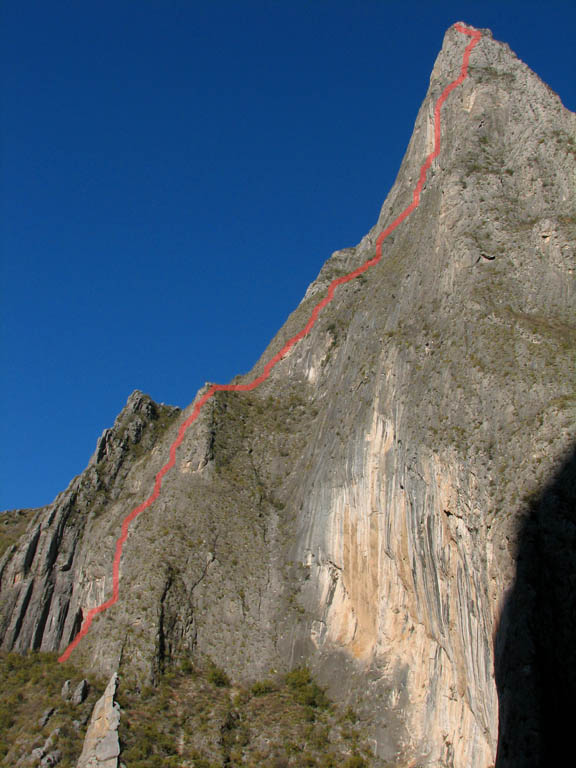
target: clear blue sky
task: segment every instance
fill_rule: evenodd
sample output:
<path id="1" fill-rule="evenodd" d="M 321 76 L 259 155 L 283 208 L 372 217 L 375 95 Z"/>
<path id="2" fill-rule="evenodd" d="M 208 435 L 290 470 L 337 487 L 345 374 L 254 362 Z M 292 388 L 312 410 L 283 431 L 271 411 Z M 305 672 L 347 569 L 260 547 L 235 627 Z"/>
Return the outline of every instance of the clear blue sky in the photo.
<path id="1" fill-rule="evenodd" d="M 226 382 L 251 367 L 333 250 L 356 244 L 373 223 L 395 177 L 446 28 L 457 20 L 492 29 L 558 93 L 567 107 L 576 109 L 574 38 L 576 11 L 570 2 L 387 2 L 375 0 L 97 0 L 15 0 L 2 3 L 0 37 L 2 85 L 1 254 L 1 404 L 0 509 L 47 504 L 84 468 L 103 429 L 111 425 L 133 388 L 141 389 L 159 401 L 186 407 L 204 381 Z"/>

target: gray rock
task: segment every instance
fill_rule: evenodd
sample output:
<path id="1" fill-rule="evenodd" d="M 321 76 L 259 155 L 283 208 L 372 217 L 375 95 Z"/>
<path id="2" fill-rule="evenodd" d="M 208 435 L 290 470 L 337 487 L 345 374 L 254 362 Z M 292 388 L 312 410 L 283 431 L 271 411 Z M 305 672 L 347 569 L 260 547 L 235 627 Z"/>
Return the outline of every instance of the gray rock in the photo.
<path id="1" fill-rule="evenodd" d="M 40 763 L 41 766 L 45 766 L 49 768 L 56 765 L 60 762 L 62 758 L 62 754 L 60 750 L 54 750 L 48 754 L 43 757 Z"/>
<path id="2" fill-rule="evenodd" d="M 115 730 L 111 730 L 101 738 L 96 747 L 95 754 L 99 762 L 103 762 L 110 761 L 118 757 L 120 753 L 119 742 L 117 734 Z"/>
<path id="3" fill-rule="evenodd" d="M 78 684 L 75 689 L 71 697 L 71 703 L 74 705 L 79 705 L 84 702 L 88 694 L 89 690 L 89 686 L 87 680 L 83 679 Z"/>
<path id="4" fill-rule="evenodd" d="M 17 763 L 19 765 L 36 765 L 39 763 L 44 766 L 56 765 L 61 759 L 61 754 L 60 750 L 52 750 L 60 734 L 60 728 L 53 729 L 45 741 L 43 746 L 33 749 L 28 756 L 24 755 Z M 56 760 L 56 762 L 45 762 L 48 760 Z"/>
<path id="5" fill-rule="evenodd" d="M 61 696 L 65 701 L 69 701 L 72 695 L 71 680 L 66 680 L 63 685 L 61 691 Z"/>
<path id="6" fill-rule="evenodd" d="M 56 710 L 52 707 L 45 710 L 42 716 L 39 721 L 38 725 L 40 729 L 44 728 Z"/>
<path id="7" fill-rule="evenodd" d="M 120 720 L 120 713 L 118 704 L 113 701 L 117 684 L 117 675 L 113 674 L 103 695 L 96 703 L 90 721 L 85 738 L 82 752 L 76 768 L 117 768 L 120 751 L 118 735 L 118 728 Z"/>

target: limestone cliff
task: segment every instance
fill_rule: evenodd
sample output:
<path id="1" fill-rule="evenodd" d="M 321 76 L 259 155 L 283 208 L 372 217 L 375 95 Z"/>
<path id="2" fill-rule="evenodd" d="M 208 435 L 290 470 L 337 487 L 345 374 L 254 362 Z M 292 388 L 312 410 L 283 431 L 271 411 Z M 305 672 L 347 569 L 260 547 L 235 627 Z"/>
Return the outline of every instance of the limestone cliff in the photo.
<path id="1" fill-rule="evenodd" d="M 132 523 L 123 553 L 119 602 L 100 615 L 74 652 L 74 661 L 107 676 L 119 671 L 153 683 L 173 660 L 186 655 L 211 658 L 237 680 L 251 680 L 307 662 L 336 696 L 353 705 L 369 723 L 378 755 L 392 764 L 484 768 L 495 763 L 499 723 L 493 647 L 503 606 L 514 583 L 518 540 L 532 501 L 559 467 L 571 446 L 573 387 L 569 374 L 574 337 L 576 115 L 508 48 L 485 30 L 471 57 L 468 77 L 448 98 L 442 110 L 442 150 L 429 171 L 419 207 L 383 244 L 383 260 L 361 277 L 340 287 L 310 333 L 275 367 L 269 379 L 253 392 L 216 394 L 188 430 L 158 500 Z M 160 406 L 136 391 L 111 429 L 103 434 L 88 467 L 49 507 L 34 512 L 27 531 L 0 562 L 0 638 L 4 649 L 65 650 L 89 610 L 110 597 L 115 544 L 123 518 L 149 495 L 182 421 L 192 412 Z M 334 277 L 349 272 L 373 256 L 376 236 L 409 204 L 422 162 L 434 145 L 433 107 L 440 93 L 458 74 L 466 41 L 453 27 L 448 30 L 397 179 L 372 230 L 355 247 L 334 253 L 251 373 L 235 381 L 251 381 L 289 337 L 299 332 Z M 498 757 L 499 765 L 538 765 L 540 746 L 537 738 L 530 754 Z"/>

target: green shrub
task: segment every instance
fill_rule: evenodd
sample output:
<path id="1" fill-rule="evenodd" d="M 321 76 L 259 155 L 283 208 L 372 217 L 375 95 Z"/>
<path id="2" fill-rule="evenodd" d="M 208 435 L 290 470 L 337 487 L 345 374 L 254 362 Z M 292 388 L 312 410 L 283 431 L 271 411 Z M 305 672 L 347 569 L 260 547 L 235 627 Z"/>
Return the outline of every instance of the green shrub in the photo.
<path id="1" fill-rule="evenodd" d="M 194 666 L 189 658 L 185 657 L 182 661 L 180 667 L 182 673 L 186 675 L 190 675 L 194 673 Z"/>
<path id="2" fill-rule="evenodd" d="M 285 681 L 287 686 L 293 693 L 295 700 L 299 703 L 312 708 L 327 708 L 329 703 L 324 691 L 313 679 L 308 667 L 297 667 L 285 676 Z"/>
<path id="3" fill-rule="evenodd" d="M 255 696 L 260 696 L 268 694 L 273 692 L 277 690 L 276 684 L 272 681 L 268 680 L 260 681 L 253 684 L 251 688 L 251 693 Z"/>
<path id="4" fill-rule="evenodd" d="M 193 768 L 213 768 L 213 763 L 201 755 L 196 750 L 192 757 L 192 764 Z"/>
<path id="5" fill-rule="evenodd" d="M 347 759 L 347 760 L 344 764 L 344 768 L 368 768 L 368 764 L 366 762 L 361 756 L 357 755 L 353 755 Z"/>
<path id="6" fill-rule="evenodd" d="M 224 670 L 214 665 L 208 670 L 207 676 L 207 680 L 212 684 L 217 687 L 229 687 L 230 683 L 229 677 L 227 675 Z"/>

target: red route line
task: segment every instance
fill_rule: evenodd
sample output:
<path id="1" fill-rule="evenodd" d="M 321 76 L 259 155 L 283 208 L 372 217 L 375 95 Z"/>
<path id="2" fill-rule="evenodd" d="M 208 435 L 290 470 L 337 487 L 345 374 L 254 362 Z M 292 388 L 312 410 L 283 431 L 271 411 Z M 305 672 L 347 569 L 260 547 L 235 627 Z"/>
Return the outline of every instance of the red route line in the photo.
<path id="1" fill-rule="evenodd" d="M 208 390 L 196 403 L 191 414 L 180 426 L 178 434 L 169 451 L 169 460 L 160 470 L 156 476 L 153 492 L 145 501 L 126 516 L 121 526 L 121 534 L 117 540 L 113 565 L 113 592 L 112 597 L 89 611 L 86 616 L 77 635 L 59 658 L 58 662 L 65 662 L 80 641 L 87 633 L 95 617 L 115 604 L 119 598 L 120 562 L 124 544 L 127 538 L 130 524 L 138 515 L 154 503 L 160 494 L 163 478 L 176 463 L 176 451 L 181 444 L 188 429 L 198 417 L 203 406 L 218 391 L 251 391 L 266 380 L 275 366 L 295 344 L 308 334 L 315 324 L 321 310 L 332 301 L 336 287 L 354 279 L 378 263 L 382 257 L 382 242 L 419 206 L 421 192 L 426 179 L 428 169 L 440 152 L 441 140 L 440 114 L 442 106 L 450 93 L 467 78 L 470 53 L 481 38 L 481 33 L 477 30 L 467 28 L 460 24 L 455 24 L 454 29 L 472 38 L 464 51 L 460 75 L 446 87 L 436 102 L 434 112 L 434 149 L 426 158 L 421 168 L 419 178 L 413 193 L 413 201 L 386 229 L 381 232 L 376 241 L 376 255 L 348 274 L 335 279 L 331 282 L 326 296 L 315 306 L 305 327 L 297 334 L 287 341 L 283 348 L 265 365 L 263 373 L 248 384 L 226 385 L 213 384 Z"/>

